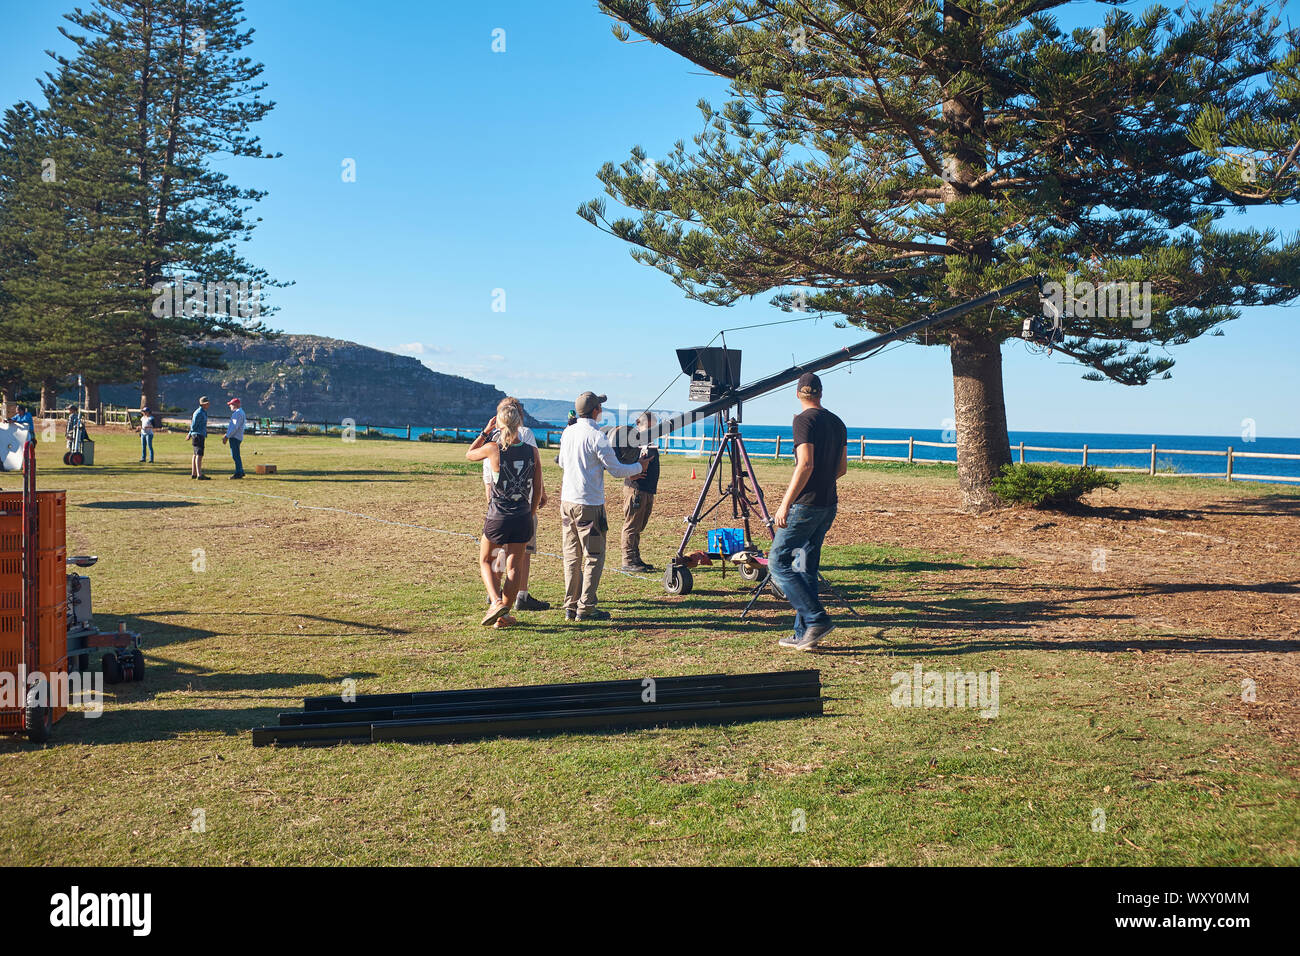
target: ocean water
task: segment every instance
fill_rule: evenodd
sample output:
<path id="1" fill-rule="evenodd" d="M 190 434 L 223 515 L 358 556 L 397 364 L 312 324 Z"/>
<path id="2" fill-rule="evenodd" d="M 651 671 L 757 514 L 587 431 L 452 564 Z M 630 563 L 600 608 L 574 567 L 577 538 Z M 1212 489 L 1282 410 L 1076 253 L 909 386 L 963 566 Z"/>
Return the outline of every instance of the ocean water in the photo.
<path id="1" fill-rule="evenodd" d="M 1157 446 L 1156 463 L 1157 471 L 1223 476 L 1229 447 L 1234 450 L 1233 476 L 1258 475 L 1271 480 L 1300 482 L 1300 459 L 1273 459 L 1248 457 L 1257 453 L 1300 455 L 1300 438 L 1224 436 L 1202 436 L 1120 433 L 1011 431 L 1010 437 L 1013 460 L 1019 460 L 1019 444 L 1074 451 L 1024 451 L 1025 462 L 1082 464 L 1082 446 L 1089 445 L 1088 464 L 1148 470 L 1152 445 Z M 866 455 L 907 459 L 909 436 L 918 442 L 951 443 L 953 436 L 936 429 L 873 428 L 848 428 L 850 460 L 857 458 L 866 437 Z M 741 430 L 751 457 L 772 457 L 778 434 L 782 439 L 782 458 L 791 456 L 791 426 L 742 425 Z M 694 455 L 708 454 L 712 446 L 713 425 L 706 421 L 660 442 L 667 453 Z M 913 448 L 916 459 L 956 462 L 955 448 L 917 445 Z M 459 432 L 468 443 L 476 432 L 466 427 Z M 436 429 L 439 437 L 453 438 L 454 429 Z M 412 428 L 413 439 L 430 428 Z M 562 428 L 552 429 L 552 441 L 558 441 Z M 871 440 L 893 440 L 896 444 L 871 444 Z M 1131 454 L 1117 454 L 1110 450 L 1131 450 Z M 1174 454 L 1178 451 L 1204 454 Z"/>
<path id="2" fill-rule="evenodd" d="M 1300 438 L 1217 436 L 1206 434 L 1167 434 L 1100 432 L 1011 432 L 1011 459 L 1019 460 L 1019 444 L 1074 451 L 1024 451 L 1025 462 L 1083 463 L 1083 446 L 1088 445 L 1088 465 L 1146 470 L 1151 466 L 1151 445 L 1156 446 L 1156 471 L 1222 476 L 1227 467 L 1227 450 L 1233 450 L 1232 475 L 1261 475 L 1277 481 L 1300 481 L 1300 459 L 1250 458 L 1256 453 L 1300 455 Z M 934 428 L 849 428 L 849 459 L 857 459 L 866 437 L 866 454 L 907 460 L 907 440 L 950 443 L 953 435 Z M 781 458 L 790 457 L 790 425 L 745 425 L 740 426 L 750 456 L 769 459 L 776 449 L 775 437 L 781 436 Z M 712 446 L 712 424 L 702 423 L 659 443 L 668 454 L 706 455 Z M 916 445 L 913 450 L 916 458 L 957 462 L 957 448 Z M 452 437 L 452 429 L 438 428 L 439 437 Z M 473 438 L 473 429 L 461 429 L 461 437 Z M 889 445 L 871 445 L 872 440 L 901 442 Z M 552 431 L 552 441 L 558 441 L 563 428 Z M 1206 454 L 1172 454 L 1176 451 L 1199 451 Z M 1133 454 L 1115 454 L 1113 450 L 1130 450 Z M 412 436 L 431 429 L 412 429 Z"/>

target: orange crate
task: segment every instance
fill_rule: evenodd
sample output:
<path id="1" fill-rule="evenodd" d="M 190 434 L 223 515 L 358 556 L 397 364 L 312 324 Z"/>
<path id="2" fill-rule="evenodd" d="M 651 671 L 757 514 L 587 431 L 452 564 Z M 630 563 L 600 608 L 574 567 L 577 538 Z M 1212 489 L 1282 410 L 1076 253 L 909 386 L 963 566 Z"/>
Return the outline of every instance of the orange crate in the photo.
<path id="1" fill-rule="evenodd" d="M 39 518 L 39 549 L 43 550 L 66 547 L 66 491 L 37 491 L 37 503 Z M 0 493 L 0 512 L 10 512 L 0 518 L 0 535 L 8 536 L 14 534 L 21 535 L 22 494 L 14 492 Z M 21 551 L 21 542 L 19 538 L 17 550 Z M 12 549 L 0 548 L 6 552 Z"/>
<path id="2" fill-rule="evenodd" d="M 39 607 L 47 607 L 66 601 L 67 573 L 66 548 L 60 548 L 38 552 L 39 573 L 38 602 Z M 21 609 L 22 567 L 22 556 L 0 555 L 0 610 Z M 18 600 L 19 604 L 11 604 L 12 600 Z"/>
<path id="3" fill-rule="evenodd" d="M 37 669 L 44 671 L 56 670 L 65 666 L 66 658 L 67 639 L 66 604 L 53 607 L 38 611 L 39 659 Z"/>
<path id="4" fill-rule="evenodd" d="M 67 592 L 66 548 L 61 547 L 42 551 L 38 554 L 39 570 L 39 606 L 46 607 L 66 602 Z"/>
<path id="5" fill-rule="evenodd" d="M 20 624 L 20 616 L 16 613 L 0 612 L 0 672 L 9 675 L 2 678 L 12 686 L 17 686 L 17 675 L 22 654 L 21 650 L 22 638 Z M 21 709 L 11 708 L 0 708 L 0 733 L 22 730 L 23 716 Z"/>

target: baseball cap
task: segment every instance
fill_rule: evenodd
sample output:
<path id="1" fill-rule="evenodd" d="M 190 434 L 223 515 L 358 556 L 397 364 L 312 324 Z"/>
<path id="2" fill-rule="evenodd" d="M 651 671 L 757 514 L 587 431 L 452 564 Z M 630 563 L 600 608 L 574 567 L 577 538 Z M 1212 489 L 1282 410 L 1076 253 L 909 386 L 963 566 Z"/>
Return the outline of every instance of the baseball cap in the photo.
<path id="1" fill-rule="evenodd" d="M 228 406 L 237 407 L 241 405 L 241 401 L 237 396 L 228 401 L 227 404 Z"/>
<path id="2" fill-rule="evenodd" d="M 199 404 L 206 404 L 210 402 L 208 396 L 204 395 L 198 399 Z"/>
<path id="3" fill-rule="evenodd" d="M 579 395 L 575 403 L 575 409 L 579 416 L 584 416 L 589 415 L 596 407 L 601 406 L 608 400 L 608 395 L 599 395 L 590 391 L 585 391 Z"/>
<path id="4" fill-rule="evenodd" d="M 814 372 L 805 372 L 798 380 L 797 390 L 802 393 L 806 392 L 819 395 L 822 391 L 822 384 L 820 379 Z"/>

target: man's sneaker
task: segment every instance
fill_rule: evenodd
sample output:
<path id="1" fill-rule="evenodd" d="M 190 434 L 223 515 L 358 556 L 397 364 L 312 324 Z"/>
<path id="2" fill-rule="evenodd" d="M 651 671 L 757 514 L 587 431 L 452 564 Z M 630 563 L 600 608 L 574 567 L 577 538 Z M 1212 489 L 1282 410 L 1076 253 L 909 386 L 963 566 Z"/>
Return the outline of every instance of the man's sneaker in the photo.
<path id="1" fill-rule="evenodd" d="M 626 564 L 622 566 L 621 570 L 628 573 L 650 573 L 655 570 L 652 566 L 642 562 L 633 564 Z"/>
<path id="2" fill-rule="evenodd" d="M 787 648 L 797 648 L 800 638 L 792 634 L 782 637 L 778 642 L 779 646 Z"/>
<path id="3" fill-rule="evenodd" d="M 577 615 L 576 620 L 581 621 L 609 621 L 611 616 L 609 612 L 596 608 L 594 608 L 584 612 L 580 611 Z"/>
<path id="4" fill-rule="evenodd" d="M 551 609 L 551 605 L 547 602 L 541 601 L 530 594 L 526 596 L 520 595 L 515 602 L 514 609 L 521 611 L 545 611 Z"/>
<path id="5" fill-rule="evenodd" d="M 827 624 L 808 627 L 801 638 L 793 642 L 790 646 L 797 650 L 807 651 L 813 648 L 829 633 L 835 628 L 835 624 L 827 622 Z"/>
<path id="6" fill-rule="evenodd" d="M 576 611 L 572 609 L 565 609 L 564 613 L 565 617 L 565 620 L 571 622 L 576 620 Z"/>

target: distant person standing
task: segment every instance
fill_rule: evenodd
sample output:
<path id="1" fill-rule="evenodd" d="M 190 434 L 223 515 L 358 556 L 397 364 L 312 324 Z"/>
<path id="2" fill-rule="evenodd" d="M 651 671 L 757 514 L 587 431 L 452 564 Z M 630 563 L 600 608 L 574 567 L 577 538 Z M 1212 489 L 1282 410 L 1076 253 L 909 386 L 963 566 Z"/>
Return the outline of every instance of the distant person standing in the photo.
<path id="1" fill-rule="evenodd" d="M 837 513 L 837 480 L 847 472 L 847 450 L 846 427 L 840 418 L 821 406 L 822 386 L 820 378 L 810 371 L 799 378 L 796 393 L 803 411 L 792 420 L 796 461 L 794 473 L 774 518 L 777 527 L 769 557 L 769 572 L 795 611 L 794 633 L 778 641 L 780 646 L 809 651 L 835 627 L 819 598 L 819 569 L 822 543 Z"/>
<path id="2" fill-rule="evenodd" d="M 534 531 L 519 560 L 519 575 L 518 588 L 513 609 L 524 611 L 548 611 L 552 605 L 529 594 L 529 583 L 532 555 L 536 553 L 537 541 L 536 525 Z M 503 412 L 506 405 L 512 405 L 519 409 L 522 422 L 523 407 L 519 400 L 511 395 L 499 401 L 496 415 L 489 421 L 471 447 L 471 450 L 498 439 Z M 492 470 L 490 459 L 484 458 L 483 463 L 483 481 L 489 507 L 492 501 L 494 485 L 497 479 Z M 535 436 L 531 429 L 520 424 L 517 438 L 525 444 L 538 448 Z M 540 498 L 539 509 L 546 506 L 547 496 L 543 485 Z M 540 472 L 535 479 L 541 484 L 542 478 Z"/>
<path id="3" fill-rule="evenodd" d="M 74 404 L 68 407 L 68 421 L 66 432 L 67 447 L 69 452 L 80 451 L 87 434 L 83 419 L 80 413 L 79 406 Z"/>
<path id="4" fill-rule="evenodd" d="M 140 462 L 144 463 L 147 459 L 150 463 L 154 463 L 154 436 L 155 420 L 150 408 L 146 406 L 142 408 L 139 428 L 141 439 L 141 457 Z"/>
<path id="5" fill-rule="evenodd" d="M 209 398 L 202 396 L 199 400 L 199 405 L 193 413 L 188 436 L 192 443 L 192 470 L 191 479 L 204 480 L 210 480 L 202 471 L 202 466 L 207 435 Z"/>
<path id="6" fill-rule="evenodd" d="M 245 474 L 242 463 L 241 449 L 246 423 L 246 415 L 241 406 L 241 400 L 236 396 L 227 403 L 231 410 L 229 423 L 226 433 L 223 437 L 223 444 L 228 444 L 230 449 L 235 468 L 234 472 L 229 478 L 234 479 L 242 479 Z"/>
<path id="7" fill-rule="evenodd" d="M 645 411 L 636 419 L 636 427 L 648 441 L 641 447 L 641 456 L 646 464 L 646 470 L 641 476 L 624 479 L 624 520 L 622 532 L 623 570 L 629 572 L 653 572 L 655 568 L 642 560 L 640 552 L 640 538 L 648 523 L 657 489 L 660 471 L 659 452 L 650 433 L 655 426 L 657 420 L 652 412 Z"/>
<path id="8" fill-rule="evenodd" d="M 561 500 L 562 548 L 566 589 L 565 620 L 609 620 L 609 613 L 597 608 L 597 591 L 605 561 L 608 526 L 605 507 L 604 471 L 618 478 L 629 478 L 644 472 L 645 460 L 626 465 L 619 461 L 606 435 L 597 428 L 606 396 L 587 391 L 579 395 L 575 408 L 577 421 L 566 428 L 562 436 L 559 459 L 563 472 Z"/>
<path id="9" fill-rule="evenodd" d="M 28 407 L 24 404 L 18 404 L 16 408 L 16 412 L 14 416 L 10 421 L 15 425 L 26 430 L 27 433 L 26 444 L 35 444 L 35 426 L 34 419 Z"/>

